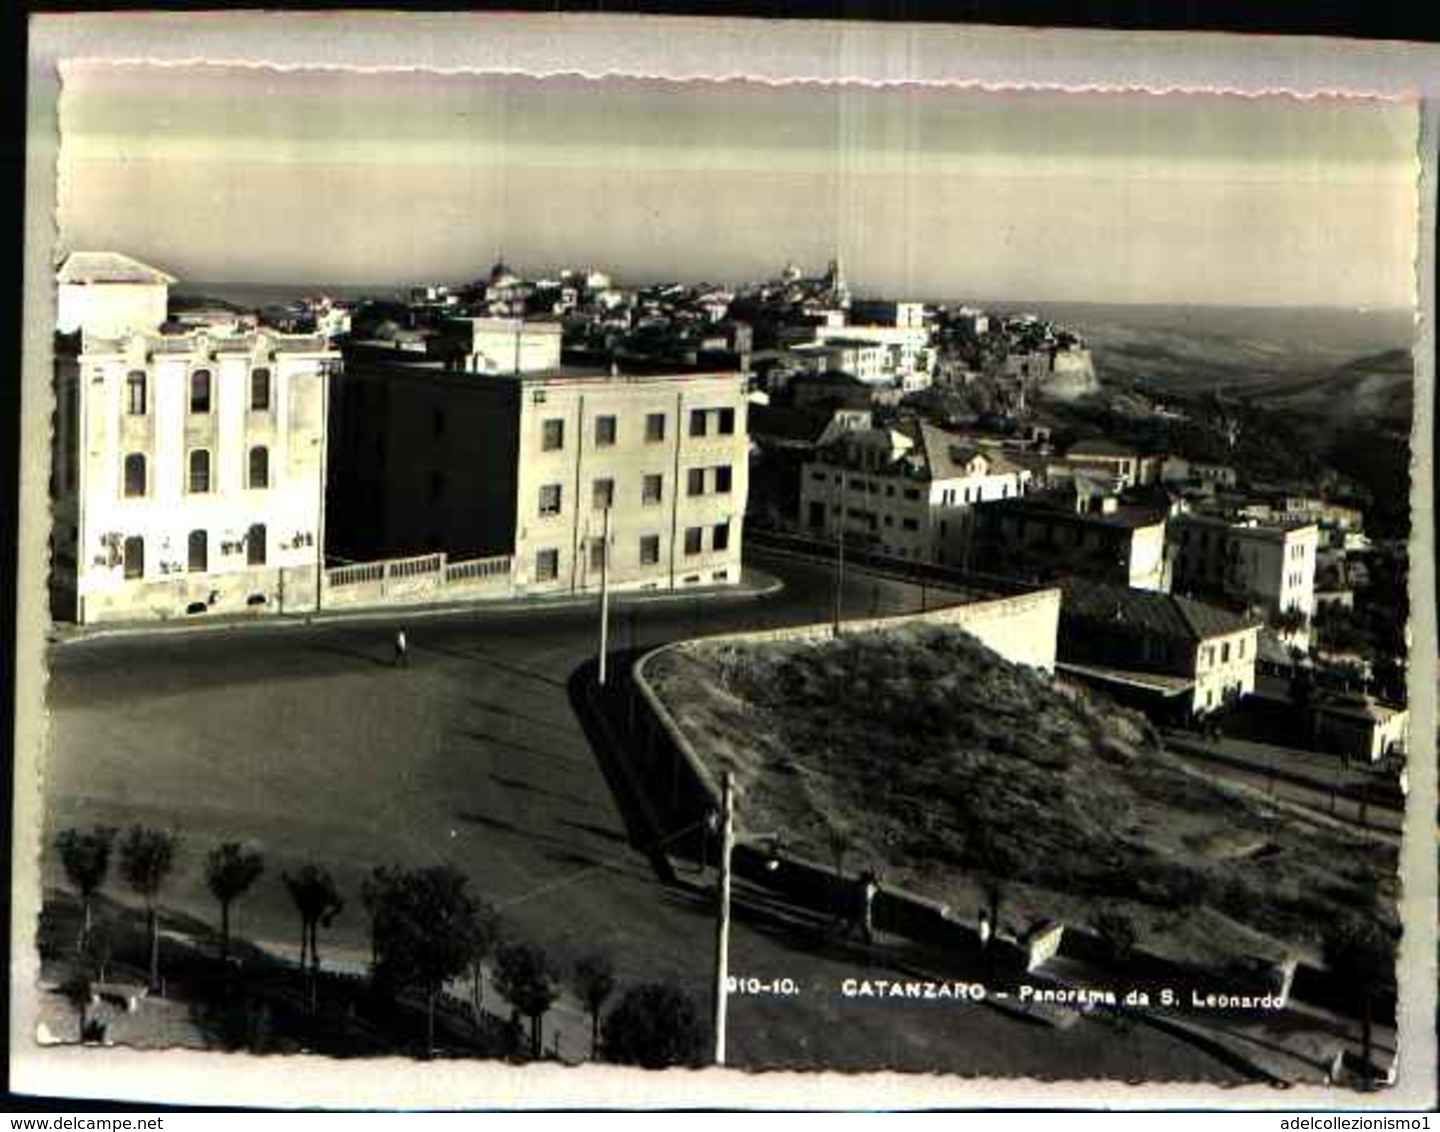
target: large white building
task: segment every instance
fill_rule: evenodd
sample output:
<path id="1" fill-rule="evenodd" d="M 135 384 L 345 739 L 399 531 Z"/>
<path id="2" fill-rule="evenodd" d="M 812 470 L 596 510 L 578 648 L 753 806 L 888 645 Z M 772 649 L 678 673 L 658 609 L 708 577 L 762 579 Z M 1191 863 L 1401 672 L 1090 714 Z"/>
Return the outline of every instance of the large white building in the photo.
<path id="1" fill-rule="evenodd" d="M 843 432 L 801 468 L 800 521 L 806 532 L 830 539 L 843 530 L 846 541 L 881 555 L 966 567 L 972 550 L 976 508 L 982 504 L 1022 496 L 1031 475 L 997 453 L 986 451 L 932 425 L 916 422 L 905 428 L 861 428 Z"/>
<path id="2" fill-rule="evenodd" d="M 1195 514 L 1181 514 L 1172 521 L 1168 535 L 1173 557 L 1173 583 L 1176 591 L 1216 596 L 1274 615 L 1297 614 L 1308 622 L 1315 612 L 1314 584 L 1319 540 L 1319 528 L 1312 523 L 1262 523 L 1254 520 L 1232 521 L 1225 518 Z"/>
<path id="3" fill-rule="evenodd" d="M 126 281 L 111 285 L 93 271 L 83 299 L 72 299 L 65 325 L 71 330 L 57 340 L 52 589 L 57 617 L 82 623 L 122 619 L 162 619 L 196 614 L 314 607 L 324 544 L 324 478 L 326 462 L 326 389 L 337 355 L 318 337 L 255 332 L 215 335 L 199 329 L 171 335 L 160 331 L 164 304 L 151 297 L 139 303 Z"/>

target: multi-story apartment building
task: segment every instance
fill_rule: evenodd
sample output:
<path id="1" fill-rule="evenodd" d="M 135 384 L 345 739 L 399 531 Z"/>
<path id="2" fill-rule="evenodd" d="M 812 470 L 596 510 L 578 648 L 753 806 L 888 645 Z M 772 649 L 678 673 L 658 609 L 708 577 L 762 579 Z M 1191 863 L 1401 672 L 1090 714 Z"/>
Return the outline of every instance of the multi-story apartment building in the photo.
<path id="1" fill-rule="evenodd" d="M 1163 508 L 1121 504 L 1112 496 L 1045 497 L 1039 495 L 985 509 L 980 515 L 975 566 L 988 572 L 1049 580 L 1076 576 L 1147 591 L 1169 592 L 1171 581 L 1166 552 L 1167 511 Z M 1061 499 L 1073 499 L 1067 507 Z"/>
<path id="2" fill-rule="evenodd" d="M 56 354 L 58 405 L 55 422 L 53 563 L 57 618 L 85 623 L 107 620 L 169 618 L 191 614 L 313 607 L 324 545 L 324 477 L 326 461 L 326 385 L 338 357 L 320 338 L 256 332 L 218 337 L 194 331 L 175 335 L 137 332 L 109 339 L 83 334 L 61 342 Z"/>
<path id="3" fill-rule="evenodd" d="M 807 533 L 832 539 L 841 531 L 846 541 L 878 554 L 963 567 L 970 564 L 975 515 L 980 506 L 1024 494 L 1030 474 L 997 453 L 986 451 L 927 423 L 915 422 L 903 429 L 861 428 L 842 432 L 801 468 L 800 521 Z"/>
<path id="4" fill-rule="evenodd" d="M 357 349 L 348 356 L 342 395 L 337 395 L 330 509 L 332 544 L 338 555 L 361 561 L 446 551 L 452 558 L 510 556 L 512 589 L 518 593 L 580 592 L 598 589 L 603 566 L 616 589 L 652 589 L 732 583 L 740 579 L 742 530 L 748 480 L 745 380 L 739 373 L 636 374 L 560 369 L 528 373 L 484 374 Z M 608 563 L 604 538 L 608 508 Z"/>
<path id="5" fill-rule="evenodd" d="M 1261 523 L 1255 520 L 1233 521 L 1223 517 L 1189 513 L 1175 517 L 1169 533 L 1174 565 L 1174 588 L 1179 592 L 1209 595 L 1270 614 L 1298 614 L 1307 621 L 1314 615 L 1314 584 L 1320 530 L 1312 523 Z"/>

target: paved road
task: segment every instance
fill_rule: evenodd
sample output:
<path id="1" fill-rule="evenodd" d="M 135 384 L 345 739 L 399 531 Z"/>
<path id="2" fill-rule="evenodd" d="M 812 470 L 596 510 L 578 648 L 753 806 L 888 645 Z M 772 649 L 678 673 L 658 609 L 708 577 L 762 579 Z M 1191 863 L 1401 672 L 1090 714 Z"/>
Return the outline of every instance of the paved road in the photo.
<path id="1" fill-rule="evenodd" d="M 313 859 L 333 869 L 349 904 L 319 946 L 340 961 L 363 962 L 368 936 L 357 893 L 373 865 L 453 862 L 502 913 L 510 934 L 539 941 L 564 964 L 596 947 L 612 956 L 622 983 L 673 979 L 708 1007 L 713 910 L 704 893 L 660 885 L 643 856 L 628 847 L 621 818 L 569 702 L 566 680 L 594 652 L 594 610 L 555 609 L 542 612 L 479 612 L 409 623 L 412 667 L 394 671 L 389 662 L 394 620 L 73 643 L 53 649 L 51 748 L 46 792 L 49 826 L 142 823 L 178 828 L 185 842 L 163 904 L 211 923 L 218 917 L 201 876 L 204 853 L 221 840 L 257 840 L 265 852 L 269 873 L 235 910 L 237 933 L 293 949 L 299 930 L 278 874 Z M 856 1007 L 831 991 L 857 960 L 742 908 L 732 940 L 732 971 L 793 975 L 808 991 L 794 1000 L 739 1000 L 731 1012 L 731 1061 L 736 1064 L 814 1064 L 1086 1076 L 1104 1073 L 1231 1080 L 1231 1071 L 1183 1043 L 1141 1030 L 1119 1035 L 1086 1020 L 1062 1034 L 980 1009 L 915 1019 L 915 1008 Z M 618 604 L 613 625 L 617 648 L 654 644 L 702 633 L 823 620 L 831 614 L 831 576 L 824 565 L 757 556 L 757 565 L 783 578 L 787 588 L 768 598 Z M 856 616 L 918 608 L 922 594 L 907 583 L 849 572 L 845 606 Z M 572 1001 L 557 1010 L 562 1052 L 586 1053 L 589 1027 Z M 63 882 L 52 858 L 46 880 Z"/>

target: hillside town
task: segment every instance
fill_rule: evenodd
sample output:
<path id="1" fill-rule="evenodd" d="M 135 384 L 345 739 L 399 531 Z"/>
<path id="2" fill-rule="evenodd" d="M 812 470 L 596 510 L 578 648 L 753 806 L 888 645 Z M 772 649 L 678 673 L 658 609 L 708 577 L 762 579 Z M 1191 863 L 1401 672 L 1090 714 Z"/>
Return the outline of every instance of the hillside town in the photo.
<path id="1" fill-rule="evenodd" d="M 949 622 L 1068 696 L 1125 710 L 1202 776 L 1259 790 L 1363 836 L 1395 837 L 1406 786 L 1405 532 L 1377 527 L 1367 509 L 1377 489 L 1333 469 L 1302 477 L 1250 458 L 1268 426 L 1263 410 L 1198 390 L 1189 398 L 1137 388 L 1111 389 L 1082 332 L 1029 311 L 855 294 L 839 257 L 815 275 L 788 264 L 773 279 L 737 286 L 674 282 L 631 286 L 589 266 L 532 279 L 502 257 L 475 281 L 347 300 L 314 295 L 256 311 L 187 291 L 173 275 L 115 251 L 72 251 L 58 267 L 51 602 L 58 640 L 118 630 L 195 628 L 381 611 L 395 617 L 397 660 L 424 635 L 409 614 L 490 606 L 524 614 L 564 602 L 693 595 L 694 610 L 753 588 L 757 562 L 796 561 L 809 573 L 811 621 L 837 637 L 852 623 L 879 623 L 881 580 L 956 609 Z M 1053 933 L 1008 927 L 1034 973 Z M 848 595 L 846 574 L 874 579 L 871 607 Z M 1368 1006 L 1363 1071 L 1372 1074 Z M 601 683 L 609 624 L 602 604 Z"/>

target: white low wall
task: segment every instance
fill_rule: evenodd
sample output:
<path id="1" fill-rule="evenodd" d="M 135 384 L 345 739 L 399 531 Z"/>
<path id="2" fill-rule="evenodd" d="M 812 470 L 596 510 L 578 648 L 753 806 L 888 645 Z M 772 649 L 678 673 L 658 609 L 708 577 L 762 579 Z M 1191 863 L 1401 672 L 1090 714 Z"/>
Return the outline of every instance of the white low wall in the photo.
<path id="1" fill-rule="evenodd" d="M 1060 589 L 1049 589 L 1021 595 L 983 600 L 913 613 L 844 621 L 842 633 L 878 631 L 919 623 L 957 626 L 972 634 L 985 646 L 1009 662 L 1027 665 L 1052 674 L 1055 668 L 1061 594 Z M 707 643 L 779 640 L 828 640 L 834 632 L 830 622 L 700 638 Z"/>

